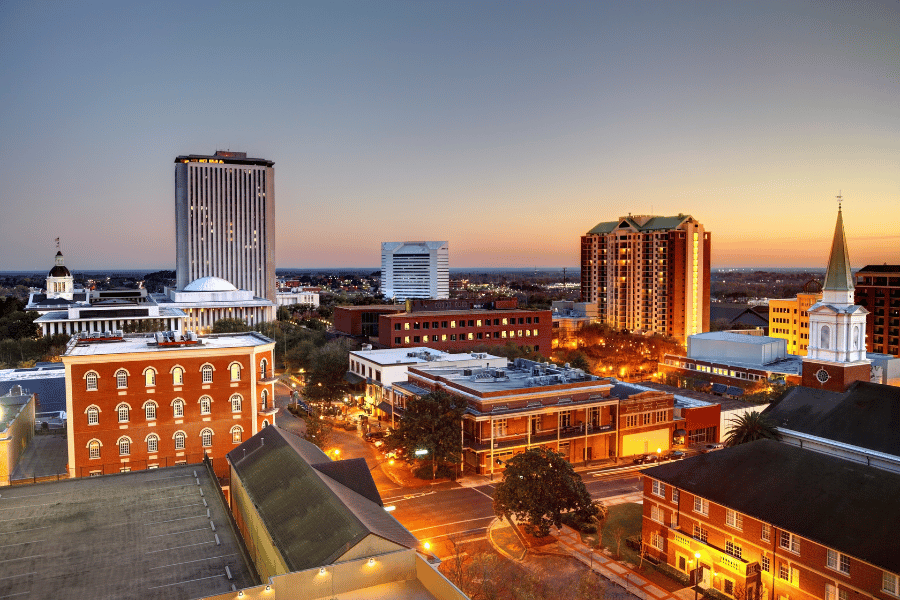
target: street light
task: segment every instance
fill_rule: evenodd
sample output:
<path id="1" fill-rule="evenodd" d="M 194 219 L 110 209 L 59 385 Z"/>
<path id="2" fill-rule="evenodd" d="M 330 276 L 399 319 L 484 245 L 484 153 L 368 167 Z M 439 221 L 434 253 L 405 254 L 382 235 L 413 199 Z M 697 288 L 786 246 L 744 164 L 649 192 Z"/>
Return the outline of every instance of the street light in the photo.
<path id="1" fill-rule="evenodd" d="M 694 556 L 697 560 L 697 566 L 695 578 L 695 584 L 694 588 L 695 592 L 695 600 L 697 600 L 700 581 L 700 565 L 699 560 L 701 556 L 700 552 L 695 552 Z"/>

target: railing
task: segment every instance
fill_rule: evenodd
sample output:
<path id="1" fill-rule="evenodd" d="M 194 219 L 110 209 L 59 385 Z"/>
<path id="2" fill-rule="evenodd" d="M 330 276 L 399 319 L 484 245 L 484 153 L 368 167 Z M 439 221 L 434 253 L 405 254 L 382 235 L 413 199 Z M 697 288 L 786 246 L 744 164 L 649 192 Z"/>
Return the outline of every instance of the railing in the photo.
<path id="1" fill-rule="evenodd" d="M 561 428 L 543 429 L 530 435 L 530 444 L 534 445 L 580 437 L 585 435 L 585 427 L 581 424 Z M 519 433 L 496 436 L 493 439 L 495 449 L 507 448 L 529 444 L 529 437 L 527 432 Z M 466 432 L 463 437 L 464 446 L 477 451 L 490 449 L 491 437 L 479 438 Z M 614 431 L 614 427 L 612 424 L 597 426 L 593 426 L 589 424 L 587 428 L 587 435 L 592 435 Z"/>

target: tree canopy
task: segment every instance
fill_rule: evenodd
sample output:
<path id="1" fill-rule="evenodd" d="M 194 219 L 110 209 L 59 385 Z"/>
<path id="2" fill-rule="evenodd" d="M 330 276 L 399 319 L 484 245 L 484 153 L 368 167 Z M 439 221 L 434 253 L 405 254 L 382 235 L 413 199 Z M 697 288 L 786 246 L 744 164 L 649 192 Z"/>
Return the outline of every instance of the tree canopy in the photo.
<path id="1" fill-rule="evenodd" d="M 745 443 L 761 439 L 767 439 L 780 440 L 781 436 L 776 427 L 775 423 L 758 411 L 753 411 L 729 420 L 729 424 L 733 426 L 726 436 L 724 442 L 726 446 L 736 446 Z"/>
<path id="2" fill-rule="evenodd" d="M 218 320 L 213 324 L 212 333 L 236 333 L 250 331 L 250 328 L 244 320 L 236 318 L 224 318 Z"/>
<path id="3" fill-rule="evenodd" d="M 313 402 L 332 402 L 340 400 L 349 391 L 349 384 L 344 377 L 348 369 L 349 361 L 349 343 L 344 337 L 330 341 L 319 347 L 309 349 L 307 375 L 306 380 L 307 384 L 304 389 L 303 394 L 306 399 Z"/>
<path id="4" fill-rule="evenodd" d="M 551 525 L 561 527 L 561 516 L 564 512 L 575 511 L 582 520 L 592 519 L 599 510 L 594 504 L 580 476 L 574 470 L 571 464 L 560 454 L 543 447 L 529 449 L 512 457 L 506 464 L 503 481 L 496 488 L 493 506 L 498 517 L 508 519 L 513 515 L 519 523 L 523 523 L 526 532 L 537 537 L 543 537 L 549 533 Z"/>
<path id="5" fill-rule="evenodd" d="M 461 421 L 466 402 L 442 389 L 420 397 L 413 397 L 408 401 L 402 418 L 385 442 L 388 449 L 393 450 L 401 449 L 407 457 L 414 457 L 416 450 L 427 450 L 432 463 L 432 478 L 436 477 L 437 465 L 458 464 L 462 460 Z"/>

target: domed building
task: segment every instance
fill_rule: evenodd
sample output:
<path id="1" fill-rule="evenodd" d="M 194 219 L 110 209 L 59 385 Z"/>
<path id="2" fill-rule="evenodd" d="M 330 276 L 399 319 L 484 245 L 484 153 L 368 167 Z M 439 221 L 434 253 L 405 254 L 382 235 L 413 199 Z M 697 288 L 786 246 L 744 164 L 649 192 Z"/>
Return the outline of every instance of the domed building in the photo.
<path id="1" fill-rule="evenodd" d="M 242 320 L 251 327 L 259 323 L 274 320 L 275 316 L 275 304 L 268 299 L 254 296 L 253 292 L 236 288 L 232 283 L 221 278 L 210 276 L 206 276 L 191 281 L 182 290 L 166 289 L 164 293 L 153 295 L 160 306 L 178 308 L 187 315 L 184 325 L 186 329 L 202 333 L 209 333 L 216 321 L 225 318 Z"/>
<path id="2" fill-rule="evenodd" d="M 64 257 L 61 251 L 57 251 L 55 259 L 55 264 L 48 274 L 46 282 L 46 298 L 60 298 L 68 300 L 73 300 L 74 290 L 74 278 L 68 269 L 64 266 Z"/>

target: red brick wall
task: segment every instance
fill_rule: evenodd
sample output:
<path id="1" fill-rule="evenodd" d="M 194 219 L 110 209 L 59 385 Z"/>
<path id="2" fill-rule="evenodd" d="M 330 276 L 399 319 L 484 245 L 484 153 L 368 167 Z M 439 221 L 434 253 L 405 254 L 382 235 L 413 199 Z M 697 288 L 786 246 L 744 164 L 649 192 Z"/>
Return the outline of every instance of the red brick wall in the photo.
<path id="1" fill-rule="evenodd" d="M 171 357 L 162 352 L 158 357 L 129 360 L 126 354 L 114 362 L 98 362 L 91 364 L 73 364 L 71 368 L 72 412 L 69 416 L 70 435 L 74 436 L 74 456 L 69 456 L 69 464 L 75 468 L 75 476 L 88 476 L 91 471 L 101 470 L 105 473 L 118 472 L 121 467 L 128 466 L 134 470 L 144 469 L 149 465 L 169 466 L 178 461 L 199 462 L 206 450 L 213 461 L 217 474 L 224 476 L 229 472 L 223 457 L 239 444 L 232 442 L 231 430 L 236 424 L 243 428 L 242 440 L 247 440 L 254 432 L 254 415 L 258 411 L 262 389 L 268 389 L 270 405 L 274 398 L 273 384 L 257 385 L 257 398 L 251 396 L 251 378 L 259 379 L 259 362 L 264 356 L 268 362 L 268 376 L 271 377 L 272 354 L 271 350 L 257 356 L 253 365 L 248 351 L 224 356 Z M 87 391 L 84 376 L 90 370 L 99 374 L 98 391 Z M 117 407 L 121 402 L 129 403 L 131 409 L 128 423 L 118 423 Z M 213 383 L 203 385 L 200 369 L 206 362 L 214 366 Z M 117 389 L 115 374 L 122 367 L 129 372 L 127 389 Z M 132 441 L 130 455 L 119 456 L 118 439 L 127 435 Z M 184 369 L 184 385 L 175 386 L 170 371 L 176 364 Z M 85 410 L 95 404 L 100 410 L 98 425 L 89 425 Z M 149 366 L 157 370 L 156 385 L 150 388 L 145 385 L 144 369 Z M 157 402 L 156 420 L 147 421 L 143 404 L 150 400 Z M 98 439 L 102 445 L 99 459 L 90 459 L 88 445 L 91 439 Z M 151 432 L 159 436 L 158 452 L 148 453 L 145 439 Z M 242 365 L 240 382 L 231 382 L 229 366 L 234 360 Z M 175 419 L 171 403 L 176 398 L 184 399 L 184 417 Z M 213 429 L 212 447 L 202 447 L 200 432 L 207 427 Z M 173 436 L 179 430 L 186 434 L 185 449 L 176 451 Z M 202 416 L 199 400 L 204 394 L 212 399 L 210 413 Z M 235 393 L 242 396 L 241 412 L 233 412 L 230 399 Z"/>

